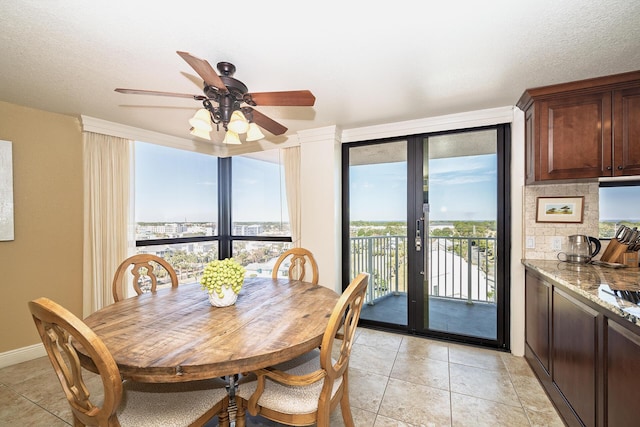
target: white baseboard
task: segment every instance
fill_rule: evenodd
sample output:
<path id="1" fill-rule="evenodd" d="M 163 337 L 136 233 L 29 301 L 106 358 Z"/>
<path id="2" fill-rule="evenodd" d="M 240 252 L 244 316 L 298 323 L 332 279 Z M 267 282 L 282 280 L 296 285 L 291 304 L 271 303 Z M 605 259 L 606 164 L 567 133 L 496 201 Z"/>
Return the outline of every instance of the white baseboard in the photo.
<path id="1" fill-rule="evenodd" d="M 0 368 L 2 368 L 44 356 L 46 356 L 46 351 L 42 343 L 30 346 L 17 349 L 2 353 L 0 353 Z"/>

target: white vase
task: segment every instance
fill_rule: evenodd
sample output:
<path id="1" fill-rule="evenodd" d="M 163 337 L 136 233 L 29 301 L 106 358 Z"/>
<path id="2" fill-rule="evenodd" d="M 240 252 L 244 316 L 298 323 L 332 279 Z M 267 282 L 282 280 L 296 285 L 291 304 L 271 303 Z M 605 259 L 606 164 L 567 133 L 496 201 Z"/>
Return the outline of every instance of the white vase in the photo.
<path id="1" fill-rule="evenodd" d="M 223 285 L 222 289 L 223 295 L 221 299 L 216 292 L 210 293 L 208 294 L 211 305 L 215 307 L 224 307 L 232 305 L 236 302 L 238 295 L 233 291 L 231 287 L 227 285 Z"/>

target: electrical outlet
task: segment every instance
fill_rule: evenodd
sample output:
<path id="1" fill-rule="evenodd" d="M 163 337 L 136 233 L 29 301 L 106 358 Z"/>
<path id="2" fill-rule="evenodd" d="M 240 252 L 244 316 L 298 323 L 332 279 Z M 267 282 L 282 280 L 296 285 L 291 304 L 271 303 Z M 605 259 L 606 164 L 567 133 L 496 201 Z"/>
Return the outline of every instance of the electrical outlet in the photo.
<path id="1" fill-rule="evenodd" d="M 534 249 L 535 247 L 535 237 L 531 236 L 527 236 L 526 239 L 526 249 Z"/>
<path id="2" fill-rule="evenodd" d="M 556 250 L 558 251 L 562 250 L 562 238 L 560 237 L 553 237 L 551 242 L 551 246 L 552 250 Z"/>

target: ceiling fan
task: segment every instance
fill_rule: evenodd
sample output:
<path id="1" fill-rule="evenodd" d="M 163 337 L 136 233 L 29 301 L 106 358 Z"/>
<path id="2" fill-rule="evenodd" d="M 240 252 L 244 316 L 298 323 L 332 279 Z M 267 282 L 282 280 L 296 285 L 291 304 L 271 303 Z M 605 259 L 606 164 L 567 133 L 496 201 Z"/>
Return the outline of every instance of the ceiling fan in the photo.
<path id="1" fill-rule="evenodd" d="M 240 143 L 235 131 L 238 127 L 233 125 L 236 120 L 243 121 L 249 125 L 255 124 L 275 135 L 280 135 L 288 131 L 286 127 L 253 108 L 257 106 L 313 106 L 315 102 L 315 96 L 308 90 L 269 92 L 249 92 L 246 85 L 233 77 L 237 67 L 228 62 L 218 62 L 217 67 L 220 74 L 216 73 L 211 65 L 205 60 L 196 57 L 187 52 L 177 51 L 178 55 L 184 59 L 204 81 L 203 95 L 198 95 L 135 89 L 116 88 L 115 91 L 120 93 L 190 98 L 202 102 L 206 121 L 210 121 L 206 134 L 197 131 L 202 129 L 194 129 L 198 126 L 193 120 L 199 115 L 202 120 L 202 110 L 198 111 L 192 120 L 192 134 L 209 139 L 208 131 L 212 130 L 211 123 L 217 126 L 221 124 L 227 133 L 225 143 L 229 137 L 233 142 L 227 143 Z M 256 140 L 264 137 L 258 129 L 258 137 L 247 138 L 247 140 Z M 240 133 L 247 127 L 241 124 Z M 234 129 L 228 129 L 231 122 Z"/>

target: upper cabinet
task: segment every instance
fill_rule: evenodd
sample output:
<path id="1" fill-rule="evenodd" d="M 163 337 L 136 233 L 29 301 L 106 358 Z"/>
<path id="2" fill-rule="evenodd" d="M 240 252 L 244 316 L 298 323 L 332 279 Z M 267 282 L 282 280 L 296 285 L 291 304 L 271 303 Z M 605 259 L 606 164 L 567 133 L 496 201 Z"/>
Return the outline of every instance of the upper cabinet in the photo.
<path id="1" fill-rule="evenodd" d="M 636 175 L 640 175 L 640 70 L 622 74 L 526 90 L 516 105 L 525 112 L 525 167 L 527 184 L 556 180 L 569 180 Z"/>

